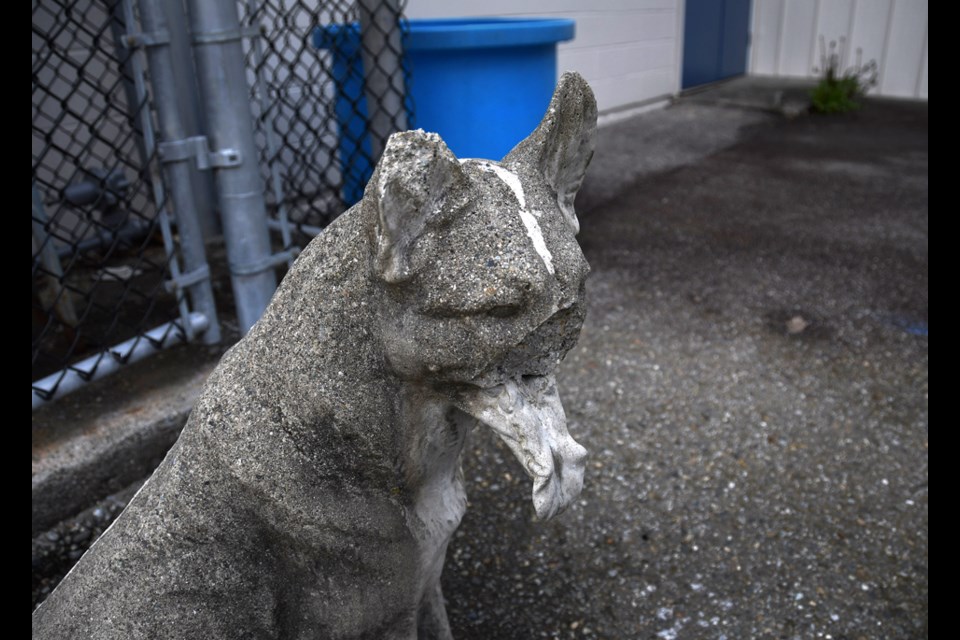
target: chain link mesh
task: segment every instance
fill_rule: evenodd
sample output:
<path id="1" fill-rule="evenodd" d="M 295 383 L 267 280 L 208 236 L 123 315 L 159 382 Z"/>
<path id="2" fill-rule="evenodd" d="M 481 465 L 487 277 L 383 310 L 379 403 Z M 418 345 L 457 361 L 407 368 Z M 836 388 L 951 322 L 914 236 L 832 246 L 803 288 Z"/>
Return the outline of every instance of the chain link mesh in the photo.
<path id="1" fill-rule="evenodd" d="M 259 29 L 263 36 L 245 43 L 253 109 L 270 214 L 279 221 L 284 215 L 299 232 L 311 237 L 356 201 L 359 189 L 365 185 L 389 133 L 411 127 L 413 104 L 407 97 L 410 74 L 403 62 L 403 44 L 409 29 L 403 14 L 404 2 L 384 2 L 329 0 L 318 7 L 316 3 L 293 0 L 251 0 L 241 4 L 241 21 L 245 26 Z M 351 24 L 351 39 L 341 39 L 325 50 L 313 44 L 313 31 L 340 27 Z M 359 95 L 356 89 L 377 72 L 387 76 L 389 85 L 369 88 L 369 95 Z M 374 36 L 360 46 L 358 25 L 367 6 L 372 7 L 373 20 L 364 20 L 364 29 Z M 378 130 L 367 107 L 368 98 L 378 113 L 387 112 Z M 399 74 L 391 63 L 399 60 Z"/>
<path id="2" fill-rule="evenodd" d="M 153 117 L 148 84 L 141 87 L 132 62 L 143 53 L 127 46 L 127 34 L 139 31 L 137 24 L 128 29 L 122 0 L 35 0 L 33 4 L 33 380 L 72 369 L 87 378 L 92 372 L 74 367 L 87 356 L 113 357 L 108 348 L 138 335 L 142 340 L 146 331 L 171 320 L 171 331 L 180 330 L 175 321 L 187 313 L 184 296 L 177 297 L 165 286 L 176 266 L 169 230 L 163 231 L 165 203 L 154 200 L 166 190 L 154 183 L 162 176 L 153 147 Z M 406 97 L 410 78 L 403 61 L 403 42 L 407 28 L 401 0 L 328 0 L 320 4 L 297 0 L 237 0 L 242 25 L 259 34 L 244 39 L 253 118 L 272 229 L 281 232 L 283 246 L 302 245 L 358 199 L 389 133 L 411 127 L 412 105 Z M 314 30 L 353 24 L 353 42 L 339 41 L 325 49 L 314 46 Z"/>
<path id="3" fill-rule="evenodd" d="M 149 111 L 148 99 L 138 100 L 131 66 L 133 51 L 122 46 L 127 30 L 119 3 L 80 1 L 34 0 L 32 33 L 33 283 L 32 299 L 33 381 L 56 372 L 88 356 L 110 357 L 107 348 L 178 317 L 177 299 L 164 288 L 171 258 L 161 243 L 157 214 L 163 204 L 154 202 L 151 179 L 155 158 L 147 156 L 142 129 L 143 115 Z"/>

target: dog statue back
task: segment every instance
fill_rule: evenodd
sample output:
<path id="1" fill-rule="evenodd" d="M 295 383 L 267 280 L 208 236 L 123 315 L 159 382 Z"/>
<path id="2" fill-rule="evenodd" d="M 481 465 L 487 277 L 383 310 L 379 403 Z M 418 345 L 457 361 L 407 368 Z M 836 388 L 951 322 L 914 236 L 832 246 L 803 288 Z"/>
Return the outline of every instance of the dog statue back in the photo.
<path id="1" fill-rule="evenodd" d="M 579 228 L 572 204 L 592 154 L 597 108 L 590 87 L 578 74 L 564 74 L 541 125 L 500 162 L 456 158 L 437 135 L 414 130 L 392 135 L 362 199 L 307 246 L 283 281 L 261 320 L 226 354 L 208 382 L 177 443 L 130 504 L 33 615 L 34 638 L 450 638 L 439 580 L 447 546 L 467 506 L 459 457 L 474 426 L 493 429 L 511 449 L 533 481 L 532 498 L 538 517 L 550 518 L 574 501 L 582 485 L 585 450 L 570 437 L 552 372 L 577 339 L 584 314 L 583 292 L 588 266 L 574 237 Z"/>

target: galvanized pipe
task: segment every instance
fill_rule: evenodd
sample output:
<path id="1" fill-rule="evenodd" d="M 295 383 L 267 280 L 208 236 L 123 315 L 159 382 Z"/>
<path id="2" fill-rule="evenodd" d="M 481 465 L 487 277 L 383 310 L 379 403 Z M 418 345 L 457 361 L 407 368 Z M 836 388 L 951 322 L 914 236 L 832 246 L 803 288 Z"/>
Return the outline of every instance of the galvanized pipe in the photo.
<path id="1" fill-rule="evenodd" d="M 165 163 L 169 187 L 168 193 L 174 207 L 185 276 L 200 269 L 209 272 L 206 260 L 202 229 L 195 199 L 191 169 L 190 158 Z M 185 139 L 187 135 L 181 118 L 177 96 L 178 89 L 169 44 L 158 42 L 147 47 L 147 55 L 154 92 L 154 104 L 157 112 L 160 138 L 171 142 Z M 205 344 L 216 344 L 221 339 L 214 296 L 209 276 L 187 287 L 193 309 L 204 315 L 209 321 L 209 326 L 201 338 Z M 155 34 L 170 31 L 163 8 L 158 0 L 140 0 L 140 19 L 145 32 Z"/>
<path id="2" fill-rule="evenodd" d="M 140 120 L 139 125 L 142 132 L 143 150 L 145 157 L 143 166 L 148 167 L 156 149 L 156 143 L 151 110 L 147 108 L 148 98 L 145 77 L 139 57 L 131 54 L 127 59 L 133 76 L 136 104 L 142 105 L 137 114 Z M 157 208 L 156 220 L 158 221 L 172 279 L 176 282 L 180 277 L 180 269 L 175 254 L 173 236 L 166 208 L 163 206 L 166 200 L 163 184 L 158 172 L 150 171 L 150 179 L 154 202 Z M 178 302 L 181 319 L 187 332 L 187 339 L 191 340 L 195 337 L 192 332 L 192 325 L 188 322 L 189 312 L 186 296 L 180 296 Z M 136 22 L 131 0 L 123 0 L 119 3 L 123 13 L 124 24 L 132 27 Z M 136 40 L 132 34 L 127 34 L 127 44 L 132 47 Z"/>
<path id="3" fill-rule="evenodd" d="M 303 224 L 287 223 L 290 225 L 286 228 L 293 227 L 303 233 L 312 236 L 316 236 L 323 232 L 323 228 L 315 226 Z M 287 224 L 282 221 L 270 219 L 268 223 L 269 228 L 274 231 L 280 231 L 282 232 Z"/>
<path id="4" fill-rule="evenodd" d="M 262 42 L 258 37 L 253 44 L 254 60 L 257 71 L 257 93 L 259 97 L 261 115 L 266 120 L 263 130 L 266 140 L 268 155 L 273 160 L 269 166 L 271 178 L 271 185 L 276 203 L 282 243 L 283 248 L 290 248 L 292 243 L 290 227 L 287 210 L 283 195 L 280 175 L 276 160 L 278 156 L 279 146 L 276 140 L 273 113 L 267 100 L 268 86 L 262 63 L 264 57 Z M 248 0 L 247 9 L 250 15 L 258 15 L 261 2 Z M 275 221 L 268 218 L 268 224 L 272 230 L 279 228 L 270 224 Z M 292 266 L 292 260 L 287 267 Z"/>
<path id="5" fill-rule="evenodd" d="M 277 284 L 272 262 L 263 185 L 254 138 L 240 27 L 236 3 L 232 0 L 189 0 L 188 4 L 200 90 L 208 117 L 210 146 L 214 151 L 232 149 L 239 155 L 240 165 L 217 169 L 222 222 L 240 330 L 245 334 L 259 318 L 269 302 Z"/>
<path id="6" fill-rule="evenodd" d="M 142 111 L 147 109 L 146 103 L 140 104 L 138 93 L 134 79 L 138 75 L 134 64 L 132 48 L 127 46 L 127 33 L 135 28 L 131 16 L 126 9 L 127 2 L 119 1 L 112 4 L 109 22 L 114 42 L 117 60 L 121 62 L 120 67 L 120 80 L 126 101 L 130 125 L 134 132 L 134 139 L 140 156 L 141 166 L 145 167 L 149 165 L 150 156 L 145 147 L 144 134 L 142 126 Z"/>
<path id="7" fill-rule="evenodd" d="M 142 335 L 119 344 L 107 351 L 85 359 L 68 368 L 32 383 L 32 408 L 36 409 L 53 399 L 76 390 L 88 382 L 107 376 L 124 366 L 140 360 L 160 350 L 185 341 L 185 332 L 179 330 L 175 322 L 169 322 L 148 331 Z M 187 317 L 190 324 L 189 334 L 204 332 L 208 327 L 208 319 L 200 313 L 194 312 Z"/>
<path id="8" fill-rule="evenodd" d="M 187 137 L 200 136 L 206 130 L 204 114 L 201 107 L 186 12 L 183 0 L 159 0 L 168 25 L 170 54 L 177 90 L 178 111 Z M 205 240 L 209 241 L 221 233 L 216 192 L 212 173 L 192 166 L 190 171 L 199 222 Z"/>

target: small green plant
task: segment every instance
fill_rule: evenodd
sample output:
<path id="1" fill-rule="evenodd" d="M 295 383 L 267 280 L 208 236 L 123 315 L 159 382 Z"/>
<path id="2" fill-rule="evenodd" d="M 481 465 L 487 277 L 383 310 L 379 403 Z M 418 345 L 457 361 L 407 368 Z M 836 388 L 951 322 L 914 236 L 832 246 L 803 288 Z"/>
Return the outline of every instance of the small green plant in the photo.
<path id="1" fill-rule="evenodd" d="M 845 38 L 841 37 L 838 45 L 837 41 L 830 41 L 828 52 L 824 37 L 820 35 L 820 66 L 813 69 L 814 73 L 822 73 L 822 77 L 818 85 L 811 92 L 812 109 L 821 113 L 843 113 L 860 108 L 857 99 L 865 94 L 868 89 L 876 85 L 878 77 L 878 65 L 874 59 L 862 64 L 862 49 L 856 49 L 856 63 L 852 66 L 845 68 L 846 60 Z"/>

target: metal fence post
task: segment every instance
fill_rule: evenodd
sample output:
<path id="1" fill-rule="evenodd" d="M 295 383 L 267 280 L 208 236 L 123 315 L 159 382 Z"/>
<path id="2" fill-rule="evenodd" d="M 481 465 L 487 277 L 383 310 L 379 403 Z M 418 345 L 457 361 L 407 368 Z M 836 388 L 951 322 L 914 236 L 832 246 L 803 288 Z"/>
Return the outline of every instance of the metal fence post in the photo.
<path id="1" fill-rule="evenodd" d="M 169 196 L 173 204 L 184 264 L 184 272 L 171 283 L 177 289 L 186 289 L 190 295 L 193 309 L 207 317 L 209 325 L 202 337 L 204 343 L 213 344 L 220 341 L 220 331 L 210 277 L 204 249 L 203 234 L 196 204 L 190 158 L 176 158 L 165 162 L 170 186 Z M 177 86 L 169 42 L 169 25 L 159 0 L 140 0 L 140 18 L 144 32 L 146 49 L 161 137 L 167 145 L 182 141 L 187 137 L 179 109 L 177 94 Z"/>
<path id="2" fill-rule="evenodd" d="M 357 0 L 361 31 L 361 48 L 364 71 L 364 89 L 368 114 L 371 150 L 374 164 L 378 161 L 387 139 L 391 133 L 408 129 L 405 103 L 405 87 L 402 63 L 402 41 L 399 21 L 401 13 L 399 0 Z"/>
<path id="3" fill-rule="evenodd" d="M 269 89 L 262 64 L 263 58 L 263 46 L 259 38 L 253 44 L 254 68 L 256 76 L 256 92 L 259 98 L 261 116 L 267 125 L 262 129 L 270 159 L 275 158 L 279 150 L 274 129 L 274 120 L 268 98 Z M 277 163 L 271 160 L 269 167 L 272 188 L 277 208 L 277 220 L 268 220 L 268 226 L 273 229 L 280 229 L 282 243 L 285 248 L 292 246 L 291 230 Z M 247 0 L 247 10 L 251 16 L 259 16 L 259 1 Z M 291 257 L 289 266 L 293 266 Z"/>
<path id="4" fill-rule="evenodd" d="M 206 130 L 204 115 L 200 103 L 199 91 L 190 40 L 190 33 L 183 0 L 161 0 L 161 6 L 165 15 L 170 37 L 169 45 L 177 91 L 178 109 L 186 136 L 190 137 L 203 135 Z M 204 239 L 208 241 L 221 233 L 216 192 L 212 172 L 202 171 L 192 165 L 190 170 L 198 216 Z"/>
<path id="5" fill-rule="evenodd" d="M 287 260 L 288 255 L 275 256 L 271 254 L 263 185 L 253 133 L 252 115 L 241 40 L 242 36 L 236 4 L 233 0 L 189 0 L 188 5 L 201 94 L 208 117 L 210 141 L 214 158 L 219 158 L 218 179 L 222 221 L 240 329 L 245 334 L 264 311 L 277 285 L 274 269 L 280 259 Z"/>
<path id="6" fill-rule="evenodd" d="M 125 12 L 125 4 L 122 0 L 118 0 L 111 5 L 109 22 L 116 52 L 116 56 L 120 62 L 120 79 L 127 104 L 127 112 L 130 125 L 135 135 L 135 142 L 139 153 L 142 166 L 148 166 L 150 159 L 145 147 L 144 134 L 139 117 L 140 110 L 144 106 L 139 104 L 134 79 L 136 75 L 133 64 L 132 51 L 126 44 L 127 33 L 135 28 L 133 24 L 128 24 Z"/>

